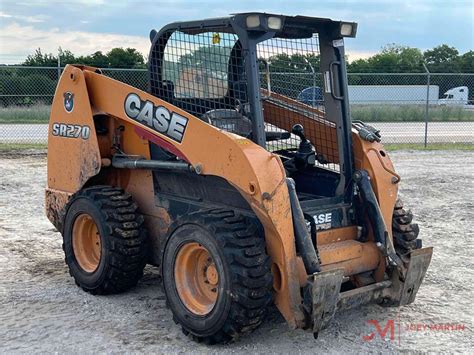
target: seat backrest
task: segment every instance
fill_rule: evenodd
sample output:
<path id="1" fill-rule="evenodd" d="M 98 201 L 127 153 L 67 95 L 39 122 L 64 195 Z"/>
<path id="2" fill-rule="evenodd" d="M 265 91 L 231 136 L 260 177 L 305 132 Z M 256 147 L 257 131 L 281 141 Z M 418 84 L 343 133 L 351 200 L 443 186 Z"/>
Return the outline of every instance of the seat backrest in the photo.
<path id="1" fill-rule="evenodd" d="M 231 97 L 243 103 L 247 102 L 247 83 L 244 81 L 240 80 L 238 81 L 232 82 L 231 87 L 231 91 L 230 93 Z"/>
<path id="2" fill-rule="evenodd" d="M 157 96 L 162 99 L 172 104 L 174 103 L 174 84 L 172 81 L 168 80 L 163 80 L 158 91 Z"/>
<path id="3" fill-rule="evenodd" d="M 251 122 L 249 119 L 237 111 L 232 109 L 217 109 L 206 112 L 203 116 L 203 120 L 210 122 L 214 126 L 223 130 L 246 137 L 250 136 L 252 127 Z"/>

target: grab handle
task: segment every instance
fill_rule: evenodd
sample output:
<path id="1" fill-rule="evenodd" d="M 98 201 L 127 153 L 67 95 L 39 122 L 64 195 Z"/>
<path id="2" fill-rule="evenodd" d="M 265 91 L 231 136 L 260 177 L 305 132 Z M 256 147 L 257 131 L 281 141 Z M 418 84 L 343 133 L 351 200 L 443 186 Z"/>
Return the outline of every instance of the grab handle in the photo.
<path id="1" fill-rule="evenodd" d="M 345 98 L 342 96 L 336 95 L 335 88 L 335 83 L 334 72 L 333 68 L 336 67 L 340 67 L 341 63 L 340 61 L 333 61 L 329 64 L 330 74 L 331 94 L 332 95 L 334 99 L 343 101 L 342 100 Z"/>

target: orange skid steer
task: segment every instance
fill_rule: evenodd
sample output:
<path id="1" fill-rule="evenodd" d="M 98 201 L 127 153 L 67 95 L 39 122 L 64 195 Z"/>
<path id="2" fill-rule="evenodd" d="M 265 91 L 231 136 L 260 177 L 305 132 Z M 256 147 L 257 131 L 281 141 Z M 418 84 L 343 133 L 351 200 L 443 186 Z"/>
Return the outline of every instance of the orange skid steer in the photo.
<path id="1" fill-rule="evenodd" d="M 144 91 L 106 76 L 97 68 L 69 64 L 63 72 L 54 97 L 49 128 L 46 215 L 63 236 L 65 260 L 76 283 L 86 291 L 97 295 L 121 292 L 137 284 L 147 263 L 159 267 L 167 300 L 175 321 L 194 339 L 208 343 L 225 343 L 253 330 L 261 324 L 272 301 L 292 328 L 308 329 L 316 335 L 327 326 L 336 311 L 369 302 L 398 306 L 412 303 L 431 260 L 432 248 L 422 248 L 417 225 L 396 195 L 400 179 L 380 141 L 380 134 L 375 128 L 350 118 L 344 50 L 344 37 L 355 37 L 357 24 L 321 18 L 253 13 L 242 13 L 223 18 L 173 23 L 150 33 L 151 47 L 148 66 L 148 89 Z M 312 86 L 311 100 L 302 100 L 299 93 Z"/>

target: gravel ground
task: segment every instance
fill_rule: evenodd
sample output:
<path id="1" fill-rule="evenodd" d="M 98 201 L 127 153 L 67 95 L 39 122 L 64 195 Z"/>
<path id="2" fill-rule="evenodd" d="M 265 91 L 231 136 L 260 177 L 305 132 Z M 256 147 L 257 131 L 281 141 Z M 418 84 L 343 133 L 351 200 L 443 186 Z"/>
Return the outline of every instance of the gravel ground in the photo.
<path id="1" fill-rule="evenodd" d="M 147 266 L 144 277 L 137 287 L 123 294 L 111 296 L 91 296 L 76 287 L 63 261 L 60 236 L 44 216 L 43 191 L 46 179 L 46 157 L 33 151 L 29 154 L 13 157 L 4 154 L 0 156 L 0 353 L 23 352 L 95 353 L 100 352 L 205 352 L 268 353 L 313 352 L 333 353 L 417 351 L 424 352 L 470 352 L 474 348 L 472 327 L 473 323 L 472 291 L 473 277 L 472 239 L 474 154 L 470 152 L 422 152 L 400 151 L 391 154 L 402 178 L 401 193 L 406 205 L 411 206 L 420 225 L 424 245 L 435 247 L 432 263 L 415 302 L 398 310 L 371 305 L 337 314 L 331 327 L 321 333 L 317 342 L 311 334 L 300 330 L 291 331 L 275 309 L 267 321 L 255 333 L 229 345 L 211 347 L 195 343 L 184 336 L 172 320 L 171 313 L 165 306 L 164 292 L 155 269 Z M 375 337 L 371 342 L 362 338 L 374 329 L 366 321 L 376 319 L 383 328 L 390 319 L 394 321 L 395 339 Z M 451 324 L 464 326 L 464 330 L 424 330 L 417 327 L 430 325 Z"/>

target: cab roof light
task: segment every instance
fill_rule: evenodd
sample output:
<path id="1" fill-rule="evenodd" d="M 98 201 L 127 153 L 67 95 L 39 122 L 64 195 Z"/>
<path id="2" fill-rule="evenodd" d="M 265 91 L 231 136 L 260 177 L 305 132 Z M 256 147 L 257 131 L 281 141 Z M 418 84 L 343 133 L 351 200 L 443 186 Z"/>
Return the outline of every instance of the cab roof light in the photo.
<path id="1" fill-rule="evenodd" d="M 356 23 L 350 23 L 342 22 L 340 26 L 340 35 L 343 37 L 356 37 L 357 25 Z"/>
<path id="2" fill-rule="evenodd" d="M 268 17 L 267 24 L 268 24 L 268 28 L 272 30 L 276 30 L 278 31 L 282 29 L 282 18 L 280 17 L 270 16 L 272 17 Z"/>
<path id="3" fill-rule="evenodd" d="M 246 19 L 246 24 L 247 28 L 256 28 L 260 27 L 261 22 L 260 20 L 260 16 L 258 15 L 248 15 Z"/>

